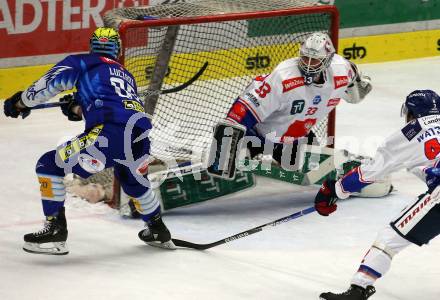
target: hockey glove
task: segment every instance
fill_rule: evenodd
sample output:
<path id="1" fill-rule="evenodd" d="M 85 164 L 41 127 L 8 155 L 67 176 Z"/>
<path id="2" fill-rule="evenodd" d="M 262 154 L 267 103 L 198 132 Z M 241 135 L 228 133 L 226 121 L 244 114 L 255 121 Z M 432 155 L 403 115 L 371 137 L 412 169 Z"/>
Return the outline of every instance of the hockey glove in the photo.
<path id="1" fill-rule="evenodd" d="M 371 79 L 370 77 L 366 75 L 360 74 L 358 78 L 356 79 L 358 84 L 359 94 L 361 99 L 365 98 L 366 95 L 371 92 L 372 88 Z"/>
<path id="2" fill-rule="evenodd" d="M 426 179 L 426 183 L 428 187 L 428 193 L 431 193 L 436 187 L 440 185 L 440 168 L 432 167 L 425 169 Z"/>
<path id="3" fill-rule="evenodd" d="M 62 103 L 60 107 L 61 107 L 62 113 L 66 116 L 67 116 L 69 121 L 81 121 L 83 117 L 74 112 L 74 108 L 78 106 L 79 106 L 79 104 L 75 99 L 73 94 L 67 94 L 59 99 L 60 103 Z"/>
<path id="4" fill-rule="evenodd" d="M 367 94 L 371 92 L 372 88 L 371 79 L 370 77 L 363 74 L 358 68 L 356 64 L 350 61 L 351 67 L 354 73 L 354 79 L 352 83 L 348 86 L 346 92 L 348 97 L 344 99 L 348 102 L 354 104 L 361 102 Z"/>
<path id="5" fill-rule="evenodd" d="M 315 208 L 318 213 L 323 216 L 327 216 L 334 212 L 337 208 L 336 201 L 338 200 L 335 189 L 335 185 L 336 181 L 334 180 L 327 180 L 323 182 L 323 183 L 318 193 L 315 198 Z"/>
<path id="6" fill-rule="evenodd" d="M 21 97 L 22 91 L 19 91 L 9 98 L 4 102 L 4 112 L 5 116 L 9 117 L 16 118 L 21 114 L 21 115 L 23 119 L 27 117 L 30 113 L 31 112 L 30 108 L 26 107 L 21 100 Z"/>

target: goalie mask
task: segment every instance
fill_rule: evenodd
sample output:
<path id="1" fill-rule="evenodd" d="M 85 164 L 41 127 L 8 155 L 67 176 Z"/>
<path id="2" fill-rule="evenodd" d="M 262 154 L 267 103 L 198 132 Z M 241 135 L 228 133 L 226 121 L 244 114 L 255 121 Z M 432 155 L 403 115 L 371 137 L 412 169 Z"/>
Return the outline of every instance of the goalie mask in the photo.
<path id="1" fill-rule="evenodd" d="M 97 53 L 109 55 L 114 58 L 117 59 L 120 53 L 121 43 L 120 37 L 117 31 L 113 28 L 99 27 L 94 31 L 92 36 L 90 40 L 90 53 Z"/>
<path id="2" fill-rule="evenodd" d="M 410 119 L 409 117 L 419 118 L 424 116 L 440 114 L 440 96 L 432 90 L 415 90 L 407 96 L 405 101 L 402 106 L 401 112 L 401 116 L 406 118 L 405 119 L 407 123 Z"/>
<path id="3" fill-rule="evenodd" d="M 332 58 L 335 53 L 335 50 L 331 40 L 327 34 L 323 33 L 314 33 L 307 38 L 301 46 L 300 51 L 299 67 L 302 74 L 305 78 L 305 84 L 311 84 L 316 76 L 322 73 L 325 69 L 329 67 Z"/>

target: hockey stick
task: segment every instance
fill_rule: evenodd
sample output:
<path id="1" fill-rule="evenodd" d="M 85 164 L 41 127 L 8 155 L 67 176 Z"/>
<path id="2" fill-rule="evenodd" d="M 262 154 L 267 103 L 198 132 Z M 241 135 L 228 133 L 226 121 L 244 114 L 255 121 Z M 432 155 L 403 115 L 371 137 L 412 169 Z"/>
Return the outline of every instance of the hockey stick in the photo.
<path id="1" fill-rule="evenodd" d="M 158 91 L 155 92 L 158 94 L 168 94 L 178 92 L 184 89 L 185 89 L 193 83 L 203 74 L 206 69 L 208 65 L 208 62 L 205 62 L 204 64 L 196 74 L 190 79 L 186 82 L 179 86 L 169 89 Z M 59 102 L 55 102 L 53 103 L 45 103 L 37 105 L 31 108 L 32 110 L 37 109 L 41 109 L 57 107 L 58 107 L 65 103 Z M 154 91 L 147 91 L 143 93 L 143 96 L 148 95 L 146 94 L 154 93 Z"/>
<path id="2" fill-rule="evenodd" d="M 187 88 L 189 86 L 195 82 L 204 72 L 208 66 L 208 62 L 205 62 L 198 72 L 194 74 L 195 75 L 186 82 L 181 85 L 169 89 L 161 90 L 147 90 L 140 95 L 144 96 L 157 95 L 175 93 Z"/>
<path id="3" fill-rule="evenodd" d="M 298 218 L 315 211 L 315 207 L 310 207 L 287 216 L 265 224 L 259 226 L 239 233 L 220 240 L 218 241 L 206 244 L 199 244 L 177 239 L 172 239 L 174 244 L 179 247 L 190 248 L 198 250 L 204 250 L 220 245 L 225 244 L 230 242 L 259 232 L 268 227 L 273 227 L 289 221 Z"/>
<path id="4" fill-rule="evenodd" d="M 55 102 L 51 103 L 47 103 L 39 104 L 33 107 L 31 107 L 31 110 L 39 109 L 43 109 L 48 108 L 58 107 L 64 104 L 63 102 Z"/>

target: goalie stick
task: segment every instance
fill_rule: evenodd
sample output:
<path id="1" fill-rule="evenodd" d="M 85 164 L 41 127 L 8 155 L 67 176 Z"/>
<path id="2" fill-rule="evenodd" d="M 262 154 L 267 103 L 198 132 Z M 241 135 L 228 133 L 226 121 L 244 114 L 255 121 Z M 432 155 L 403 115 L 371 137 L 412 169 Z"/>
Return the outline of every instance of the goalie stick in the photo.
<path id="1" fill-rule="evenodd" d="M 186 241 L 178 239 L 172 239 L 174 244 L 179 247 L 190 248 L 198 250 L 204 250 L 212 248 L 216 246 L 228 243 L 236 240 L 256 233 L 261 231 L 266 228 L 276 226 L 289 221 L 306 215 L 315 211 L 315 207 L 310 207 L 299 211 L 287 216 L 265 224 L 258 226 L 220 240 L 218 241 L 206 244 L 199 244 Z"/>

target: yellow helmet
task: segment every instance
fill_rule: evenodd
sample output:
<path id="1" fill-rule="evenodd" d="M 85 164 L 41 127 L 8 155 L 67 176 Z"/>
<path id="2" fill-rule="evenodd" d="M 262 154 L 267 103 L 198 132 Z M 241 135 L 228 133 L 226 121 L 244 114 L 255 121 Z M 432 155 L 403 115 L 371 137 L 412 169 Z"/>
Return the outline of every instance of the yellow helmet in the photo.
<path id="1" fill-rule="evenodd" d="M 97 53 L 108 54 L 114 58 L 118 58 L 120 53 L 121 47 L 121 42 L 119 34 L 115 29 L 111 28 L 103 27 L 99 27 L 94 31 L 92 36 L 90 40 L 90 53 Z"/>

